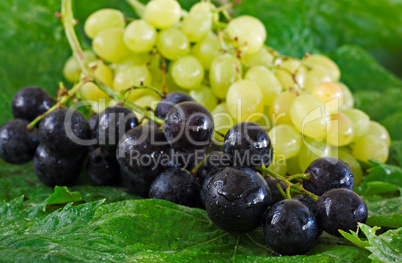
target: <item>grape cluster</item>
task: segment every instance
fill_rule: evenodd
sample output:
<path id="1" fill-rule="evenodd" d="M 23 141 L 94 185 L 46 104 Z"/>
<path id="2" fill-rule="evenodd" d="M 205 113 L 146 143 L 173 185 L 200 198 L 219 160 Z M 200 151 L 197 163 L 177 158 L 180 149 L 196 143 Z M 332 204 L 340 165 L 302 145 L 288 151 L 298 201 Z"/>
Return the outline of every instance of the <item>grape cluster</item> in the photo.
<path id="1" fill-rule="evenodd" d="M 40 87 L 26 87 L 16 94 L 12 103 L 12 111 L 15 118 L 0 127 L 0 157 L 10 163 L 19 164 L 33 161 L 35 171 L 39 179 L 48 186 L 75 184 L 82 171 L 97 185 L 121 185 L 131 193 L 145 197 L 163 199 L 187 206 L 204 208 L 215 225 L 231 234 L 243 234 L 262 225 L 267 243 L 276 253 L 289 255 L 306 253 L 323 231 L 339 236 L 338 230 L 356 230 L 358 222 L 366 222 L 368 208 L 352 188 L 362 180 L 362 168 L 357 160 L 366 161 L 371 157 L 385 163 L 388 156 L 390 138 L 385 128 L 372 120 L 363 112 L 353 108 L 353 97 L 347 86 L 340 82 L 340 70 L 334 62 L 323 55 L 307 54 L 301 59 L 284 56 L 264 44 L 267 37 L 264 25 L 257 19 L 246 15 L 231 19 L 224 8 L 218 8 L 208 1 L 195 4 L 188 12 L 182 10 L 176 0 L 152 0 L 144 7 L 141 19 L 127 19 L 121 11 L 113 9 L 101 9 L 90 15 L 85 22 L 84 31 L 92 41 L 92 49 L 80 53 L 81 64 L 72 57 L 66 61 L 63 71 L 65 78 L 79 88 L 75 98 L 90 103 L 93 114 L 89 121 L 77 110 L 60 103 L 54 107 L 55 100 Z"/>

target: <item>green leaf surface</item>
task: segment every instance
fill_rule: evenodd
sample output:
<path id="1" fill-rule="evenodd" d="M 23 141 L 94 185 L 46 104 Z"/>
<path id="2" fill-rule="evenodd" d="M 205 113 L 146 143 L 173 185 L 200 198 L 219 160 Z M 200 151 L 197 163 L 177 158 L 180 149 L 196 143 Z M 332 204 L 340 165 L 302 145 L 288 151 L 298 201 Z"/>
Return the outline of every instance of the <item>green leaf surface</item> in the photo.
<path id="1" fill-rule="evenodd" d="M 75 203 L 83 202 L 83 200 L 80 193 L 78 192 L 71 192 L 64 186 L 55 186 L 53 194 L 48 197 L 45 202 L 45 206 L 47 207 L 53 205 L 64 205 L 68 203 L 72 203 L 77 202 Z"/>
<path id="2" fill-rule="evenodd" d="M 389 156 L 388 163 L 401 167 L 402 165 L 402 140 L 398 140 L 400 141 L 393 141 L 391 144 Z"/>
<path id="3" fill-rule="evenodd" d="M 395 140 L 402 140 L 402 135 L 401 131 L 402 123 L 402 114 L 401 109 L 393 114 L 386 117 L 382 122 L 382 124 L 386 127 L 389 132 L 392 139 Z"/>
<path id="4" fill-rule="evenodd" d="M 239 238 L 227 234 L 216 228 L 208 218 L 206 212 L 202 210 L 180 206 L 163 200 L 131 200 L 118 202 L 111 204 L 102 204 L 102 201 L 88 203 L 76 206 L 69 204 L 62 209 L 47 215 L 35 207 L 24 208 L 22 197 L 10 202 L 0 202 L 0 218 L 3 226 L 0 230 L 0 247 L 2 258 L 9 262 L 33 261 L 50 262 L 78 261 L 95 262 L 105 259 L 110 262 L 119 262 L 123 261 L 136 262 L 231 262 L 232 258 L 236 262 L 331 262 L 335 261 L 352 262 L 369 262 L 368 257 L 369 253 L 363 249 L 347 246 L 342 239 L 323 235 L 316 246 L 306 256 L 292 256 L 278 257 L 259 243 L 263 240 L 261 228 Z"/>
<path id="5" fill-rule="evenodd" d="M 372 228 L 364 224 L 359 224 L 359 229 L 355 232 L 351 231 L 352 233 L 350 234 L 343 231 L 340 231 L 342 235 L 355 244 L 360 247 L 364 247 L 369 250 L 373 253 L 370 257 L 374 262 L 398 262 L 402 261 L 402 255 L 401 251 L 402 245 L 402 227 L 394 230 L 390 230 L 380 235 L 376 235 L 376 231 L 380 229 L 379 227 L 374 227 Z M 358 237 L 357 233 L 360 229 L 367 238 L 367 241 L 363 241 Z"/>

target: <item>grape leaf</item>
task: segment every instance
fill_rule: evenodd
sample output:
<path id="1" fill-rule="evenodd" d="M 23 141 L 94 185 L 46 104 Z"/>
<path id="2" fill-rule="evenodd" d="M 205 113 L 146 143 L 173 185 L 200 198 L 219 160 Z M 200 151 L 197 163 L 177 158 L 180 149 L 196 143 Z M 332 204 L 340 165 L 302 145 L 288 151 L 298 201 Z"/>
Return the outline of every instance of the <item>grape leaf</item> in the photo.
<path id="1" fill-rule="evenodd" d="M 374 261 L 387 262 L 398 262 L 402 261 L 402 255 L 401 251 L 402 243 L 402 227 L 394 230 L 390 230 L 380 235 L 375 234 L 379 227 L 374 227 L 372 228 L 364 224 L 359 224 L 359 230 L 361 230 L 367 238 L 367 241 L 362 241 L 357 235 L 357 231 L 350 234 L 343 231 L 340 231 L 343 236 L 360 247 L 365 246 L 368 250 L 374 253 L 368 257 Z"/>
<path id="2" fill-rule="evenodd" d="M 400 131 L 400 130 L 402 126 L 402 113 L 400 110 L 385 118 L 382 122 L 382 124 L 386 127 L 389 132 L 392 139 L 395 140 L 402 140 L 402 134 Z"/>
<path id="3" fill-rule="evenodd" d="M 46 215 L 35 207 L 24 207 L 22 197 L 10 202 L 0 202 L 0 251 L 4 260 L 10 262 L 22 260 L 47 262 L 52 261 L 75 261 L 96 262 L 100 260 L 105 260 L 113 262 L 127 261 L 136 262 L 212 262 L 227 262 L 232 261 L 241 262 L 317 262 L 339 260 L 347 262 L 369 262 L 368 257 L 369 253 L 363 249 L 347 246 L 342 239 L 324 235 L 308 255 L 278 257 L 259 243 L 263 239 L 261 229 L 240 237 L 231 236 L 216 228 L 208 218 L 206 212 L 202 210 L 180 206 L 163 200 L 132 200 L 122 201 L 111 204 L 105 204 L 101 201 L 88 203 L 76 206 L 69 204 L 62 209 Z"/>
<path id="4" fill-rule="evenodd" d="M 378 196 L 373 197 L 365 197 L 363 198 L 367 206 L 369 213 L 368 217 L 367 224 L 373 226 L 377 226 L 391 228 L 397 228 L 402 227 L 402 196 L 391 198 L 385 198 Z"/>
<path id="5" fill-rule="evenodd" d="M 50 206 L 60 205 L 64 205 L 68 203 L 74 203 L 74 202 L 78 203 L 83 202 L 83 200 L 80 193 L 78 192 L 71 192 L 64 186 L 55 186 L 53 194 L 48 197 L 45 201 L 45 205 L 44 209 L 48 208 Z"/>
<path id="6" fill-rule="evenodd" d="M 307 52 L 332 52 L 340 46 L 347 44 L 356 44 L 363 47 L 389 67 L 400 73 L 402 53 L 400 44 L 402 40 L 402 31 L 400 25 L 402 21 L 402 3 L 389 0 L 352 1 L 344 0 L 336 1 L 314 0 L 286 0 L 282 1 L 268 0 L 244 1 L 235 7 L 235 15 L 247 14 L 258 17 L 264 24 L 268 30 L 267 44 L 284 54 L 300 57 Z"/>

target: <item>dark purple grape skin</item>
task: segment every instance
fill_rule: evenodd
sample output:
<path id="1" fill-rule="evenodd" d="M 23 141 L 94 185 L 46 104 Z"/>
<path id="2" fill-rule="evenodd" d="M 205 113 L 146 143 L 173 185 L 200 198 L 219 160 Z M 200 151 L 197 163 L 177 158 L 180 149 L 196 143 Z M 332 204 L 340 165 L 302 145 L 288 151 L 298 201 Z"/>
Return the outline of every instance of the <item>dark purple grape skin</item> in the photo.
<path id="1" fill-rule="evenodd" d="M 193 207 L 201 207 L 200 192 L 200 185 L 196 178 L 187 171 L 183 169 L 177 168 L 171 168 L 162 172 L 153 182 L 150 187 L 149 194 L 149 198 L 162 199 L 173 202 L 177 204 Z"/>
<path id="2" fill-rule="evenodd" d="M 14 96 L 12 100 L 12 111 L 14 118 L 24 119 L 30 122 L 36 118 L 44 113 L 56 103 L 55 99 L 50 96 L 47 91 L 40 87 L 34 86 L 28 86 L 18 91 Z"/>
<path id="3" fill-rule="evenodd" d="M 318 229 L 316 219 L 312 211 L 299 201 L 290 199 L 285 199 L 272 206 L 265 214 L 263 220 L 263 226 L 264 236 L 268 246 L 280 255 L 293 255 L 306 253 L 313 246 L 318 234 Z"/>
<path id="4" fill-rule="evenodd" d="M 201 149 L 207 147 L 211 141 L 214 129 L 214 125 L 212 115 L 206 108 L 199 104 L 194 102 L 183 102 L 174 106 L 167 114 L 164 125 L 165 134 L 168 141 L 174 149 L 185 152 L 195 151 L 193 149 Z"/>
<path id="5" fill-rule="evenodd" d="M 40 181 L 50 187 L 59 186 L 69 186 L 74 185 L 80 174 L 83 163 L 85 159 L 85 155 L 82 154 L 73 159 L 59 159 L 49 154 L 42 145 L 39 145 L 36 150 L 33 162 L 34 166 L 34 170 Z"/>
<path id="6" fill-rule="evenodd" d="M 195 100 L 190 96 L 184 93 L 180 92 L 173 92 L 169 94 L 159 102 L 155 110 L 155 115 L 160 118 L 165 119 L 166 116 L 169 111 L 177 104 L 183 102 L 187 102 L 189 101 L 194 102 Z"/>
<path id="7" fill-rule="evenodd" d="M 332 189 L 323 194 L 318 200 L 317 205 L 316 217 L 320 227 L 329 234 L 336 236 L 341 236 L 338 230 L 340 229 L 349 233 L 350 230 L 355 231 L 357 230 L 358 222 L 365 223 L 367 219 L 368 213 L 367 207 L 363 199 L 356 193 L 351 190 L 344 188 L 338 188 L 336 189 Z"/>
<path id="8" fill-rule="evenodd" d="M 84 116 L 79 112 L 70 108 L 61 108 L 63 109 L 58 109 L 46 115 L 42 120 L 39 126 L 38 136 L 40 144 L 54 157 L 62 159 L 73 159 L 79 155 L 88 151 L 89 141 L 91 134 L 89 125 Z M 68 127 L 75 137 L 82 141 L 85 141 L 86 145 L 84 145 L 80 142 L 74 141 L 68 130 L 66 127 Z"/>
<path id="9" fill-rule="evenodd" d="M 128 172 L 122 168 L 120 168 L 120 173 L 122 178 L 123 186 L 127 188 L 128 192 L 134 195 L 137 195 L 146 198 L 148 198 L 149 189 L 152 182 L 153 181 L 146 181 L 143 177 L 139 177 L 138 174 L 133 174 L 129 172 Z"/>
<path id="10" fill-rule="evenodd" d="M 149 184 L 163 171 L 171 166 L 170 147 L 166 140 L 164 133 L 160 130 L 152 126 L 137 126 L 126 133 L 120 140 L 116 152 L 116 157 L 119 164 L 133 179 L 130 181 L 139 182 L 144 181 L 144 184 Z"/>
<path id="11" fill-rule="evenodd" d="M 277 182 L 276 180 L 268 176 L 266 176 L 265 179 L 271 191 L 271 204 L 269 205 L 272 205 L 284 199 L 279 189 L 278 190 Z M 286 185 L 282 182 L 280 182 L 280 185 L 285 192 L 286 192 Z"/>
<path id="12" fill-rule="evenodd" d="M 236 166 L 245 166 L 253 168 L 264 165 L 268 167 L 272 161 L 273 153 L 272 145 L 268 134 L 264 128 L 258 124 L 253 122 L 241 122 L 229 129 L 224 138 L 224 151 L 229 157 L 232 163 Z"/>
<path id="13" fill-rule="evenodd" d="M 325 192 L 331 189 L 338 188 L 342 188 L 353 189 L 354 182 L 354 178 L 353 173 L 350 168 L 346 163 L 339 159 L 332 157 L 322 157 L 312 162 L 306 170 L 305 173 L 310 173 L 310 180 L 303 179 L 303 187 L 307 190 L 317 195 L 321 195 Z"/>
<path id="14" fill-rule="evenodd" d="M 271 195 L 269 187 L 263 177 L 256 171 L 250 168 L 244 167 L 228 167 L 219 172 L 212 177 L 208 185 L 205 195 L 205 206 L 209 217 L 213 223 L 221 229 L 232 234 L 241 234 L 253 230 L 261 225 L 262 216 L 268 207 L 271 201 Z"/>
<path id="15" fill-rule="evenodd" d="M 23 164 L 31 161 L 35 153 L 36 148 L 39 143 L 37 137 L 37 133 L 36 129 L 30 131 L 27 129 L 28 121 L 21 119 L 15 119 L 7 122 L 0 128 L 0 158 L 9 163 L 14 164 Z"/>
<path id="16" fill-rule="evenodd" d="M 205 197 L 208 185 L 210 181 L 215 175 L 216 174 L 220 172 L 220 171 L 224 169 L 225 168 L 220 168 L 213 170 L 209 172 L 209 174 L 202 178 L 199 178 L 200 182 L 200 188 L 201 186 L 200 192 L 200 196 L 201 202 L 204 208 L 205 206 Z"/>
<path id="17" fill-rule="evenodd" d="M 120 183 L 121 179 L 120 171 L 120 167 L 116 159 L 116 155 L 111 153 L 100 147 L 98 147 L 90 153 L 88 158 L 87 165 L 87 172 L 90 179 L 97 185 L 106 186 L 110 185 L 111 186 L 117 185 Z"/>
<path id="18" fill-rule="evenodd" d="M 315 214 L 317 209 L 317 204 L 312 198 L 307 195 L 297 195 L 292 198 L 299 201 L 307 207 Z"/>
<path id="19" fill-rule="evenodd" d="M 96 114 L 92 114 L 92 115 L 88 121 L 89 126 L 91 131 L 92 138 L 96 138 L 96 133 L 98 122 L 99 114 L 95 113 Z"/>
<path id="20" fill-rule="evenodd" d="M 124 137 L 125 132 L 139 125 L 139 121 L 133 112 L 129 109 L 123 106 L 112 106 L 114 107 L 109 107 L 99 114 L 97 127 L 96 128 L 96 136 L 98 140 L 98 144 L 103 148 L 111 152 L 115 151 L 119 140 L 123 135 Z"/>

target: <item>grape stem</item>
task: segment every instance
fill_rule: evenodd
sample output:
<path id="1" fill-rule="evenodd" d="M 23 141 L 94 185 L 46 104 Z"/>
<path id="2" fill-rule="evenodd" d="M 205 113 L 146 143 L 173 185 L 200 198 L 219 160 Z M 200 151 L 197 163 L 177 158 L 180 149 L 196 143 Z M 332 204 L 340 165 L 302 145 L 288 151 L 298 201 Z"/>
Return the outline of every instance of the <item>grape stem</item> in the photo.
<path id="1" fill-rule="evenodd" d="M 276 184 L 277 187 L 283 198 L 286 199 L 287 197 L 286 193 L 285 192 L 280 184 L 279 180 Z"/>
<path id="2" fill-rule="evenodd" d="M 306 174 L 301 173 L 303 174 L 298 174 L 292 175 L 287 177 L 289 181 L 291 181 L 295 179 L 300 178 L 308 180 L 310 179 L 310 173 L 304 173 Z"/>
<path id="3" fill-rule="evenodd" d="M 145 5 L 140 2 L 137 0 L 126 0 L 132 7 L 137 15 L 141 18 L 143 18 L 145 10 Z"/>
<path id="4" fill-rule="evenodd" d="M 73 16 L 71 0 L 62 0 L 62 6 L 61 17 L 66 36 L 73 52 L 73 55 L 77 61 L 84 75 L 93 80 L 98 86 L 98 87 L 114 100 L 118 102 L 124 102 L 124 105 L 136 112 L 142 115 L 155 122 L 156 124 L 161 125 L 164 123 L 164 120 L 159 118 L 155 116 L 153 112 L 147 110 L 129 101 L 125 101 L 124 95 L 112 89 L 103 83 L 98 79 L 96 77 L 86 64 L 82 49 L 79 42 L 74 30 L 75 20 Z"/>
<path id="5" fill-rule="evenodd" d="M 50 108 L 44 113 L 41 115 L 37 117 L 27 126 L 28 130 L 33 130 L 33 129 L 37 124 L 40 120 L 41 120 L 49 113 L 54 111 L 59 108 L 59 106 L 63 105 L 69 101 L 76 93 L 81 87 L 85 82 L 83 80 L 75 85 L 62 96 L 58 97 L 57 103 Z M 60 84 L 60 85 L 64 87 L 64 85 Z"/>
<path id="6" fill-rule="evenodd" d="M 164 97 L 164 94 L 156 88 L 152 87 L 153 86 L 142 85 L 140 86 L 133 86 L 123 91 L 122 94 L 127 94 L 125 93 L 130 92 L 134 90 L 141 89 L 146 89 L 154 91 L 156 93 L 162 98 Z"/>
<path id="7" fill-rule="evenodd" d="M 290 191 L 290 188 L 303 192 L 313 199 L 315 201 L 317 201 L 319 197 L 319 196 L 316 195 L 310 192 L 305 189 L 298 183 L 291 183 L 287 178 L 276 173 L 263 166 L 262 166 L 258 168 L 257 169 L 264 173 L 269 175 L 275 179 L 284 182 L 287 186 L 291 186 L 287 188 L 289 188 Z"/>

